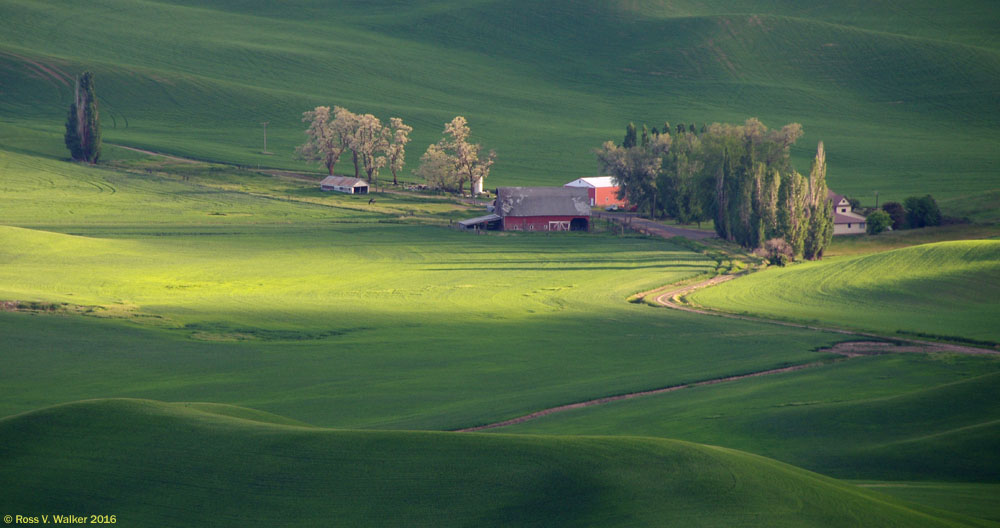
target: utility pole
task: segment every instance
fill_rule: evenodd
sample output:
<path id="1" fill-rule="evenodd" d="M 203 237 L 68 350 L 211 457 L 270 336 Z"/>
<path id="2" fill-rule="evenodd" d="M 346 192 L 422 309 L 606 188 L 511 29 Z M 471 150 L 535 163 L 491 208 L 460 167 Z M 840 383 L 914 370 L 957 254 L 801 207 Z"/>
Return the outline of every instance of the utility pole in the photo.
<path id="1" fill-rule="evenodd" d="M 262 154 L 271 154 L 271 153 L 267 151 L 267 137 L 266 128 L 269 122 L 270 121 L 263 121 L 265 122 L 261 122 L 261 123 L 263 127 L 263 137 L 264 141 L 263 144 L 264 145 L 263 149 Z"/>
<path id="2" fill-rule="evenodd" d="M 876 197 L 875 204 L 875 209 L 878 209 L 879 195 L 879 193 L 876 189 L 875 194 L 875 199 Z"/>

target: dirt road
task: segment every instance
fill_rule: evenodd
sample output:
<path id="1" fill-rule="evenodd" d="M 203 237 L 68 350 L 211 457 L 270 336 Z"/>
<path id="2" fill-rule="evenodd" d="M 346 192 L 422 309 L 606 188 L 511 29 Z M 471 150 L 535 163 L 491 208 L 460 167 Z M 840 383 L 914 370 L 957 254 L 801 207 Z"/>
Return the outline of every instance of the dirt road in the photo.
<path id="1" fill-rule="evenodd" d="M 947 343 L 943 343 L 891 336 L 885 336 L 874 333 L 769 319 L 761 317 L 726 313 L 700 308 L 695 308 L 682 303 L 677 299 L 698 289 L 723 283 L 741 276 L 742 275 L 721 275 L 693 284 L 676 288 L 667 287 L 660 289 L 665 291 L 652 290 L 639 295 L 644 296 L 655 295 L 654 300 L 659 305 L 670 308 L 704 315 L 715 316 L 826 332 L 905 343 L 911 348 L 916 347 L 925 352 L 944 352 L 981 355 L 986 354 L 1000 354 L 1000 351 L 989 349 Z"/>
<path id="2" fill-rule="evenodd" d="M 682 236 L 691 239 L 697 240 L 717 237 L 714 232 L 670 226 L 665 225 L 640 217 L 634 213 L 618 213 L 594 212 L 593 217 L 610 220 L 627 226 L 639 232 L 665 238 L 670 238 L 676 236 Z"/>

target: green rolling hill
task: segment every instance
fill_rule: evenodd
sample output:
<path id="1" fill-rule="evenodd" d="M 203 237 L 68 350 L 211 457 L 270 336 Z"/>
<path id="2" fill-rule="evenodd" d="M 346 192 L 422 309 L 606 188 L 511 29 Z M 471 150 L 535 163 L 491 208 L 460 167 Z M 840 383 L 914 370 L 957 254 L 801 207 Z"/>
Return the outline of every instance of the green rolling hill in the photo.
<path id="1" fill-rule="evenodd" d="M 59 313 L 0 313 L 0 513 L 117 514 L 121 526 L 260 525 L 995 526 L 908 503 L 786 465 L 790 463 L 837 477 L 920 481 L 899 494 L 986 519 L 1000 519 L 990 500 L 997 481 L 996 361 L 954 356 L 868 358 L 557 415 L 508 430 L 529 435 L 441 433 L 571 402 L 822 360 L 841 335 L 659 310 L 623 302 L 632 293 L 711 271 L 714 261 L 665 240 L 601 233 L 552 239 L 538 234 L 472 237 L 442 227 L 471 211 L 457 202 L 388 195 L 368 200 L 320 193 L 313 184 L 210 163 L 176 164 L 106 145 L 106 163 L 96 167 L 69 164 L 61 133 L 76 73 L 95 71 L 106 141 L 241 167 L 309 168 L 291 156 L 302 136 L 301 112 L 323 103 L 403 119 L 416 127 L 404 179 L 452 115 L 468 116 L 476 140 L 500 153 L 488 185 L 557 184 L 597 171 L 591 148 L 619 138 L 627 121 L 654 125 L 761 118 L 770 127 L 800 121 L 807 132 L 792 154 L 802 171 L 820 139 L 827 145 L 832 188 L 868 202 L 934 193 L 947 214 L 1000 221 L 999 40 L 996 2 L 846 2 L 654 0 L 571 1 L 455 0 L 284 0 L 6 0 L 0 3 L 0 300 L 60 305 Z M 889 333 L 900 330 L 995 342 L 997 241 L 936 244 L 767 271 L 695 295 L 704 304 L 776 317 L 805 318 Z M 260 154 L 263 120 L 273 156 Z"/>
<path id="2" fill-rule="evenodd" d="M 989 21 L 998 15 L 995 3 L 967 0 L 940 10 L 932 3 L 858 2 L 851 6 L 747 1 L 721 7 L 702 2 L 516 2 L 512 0 L 465 2 L 343 2 L 335 5 L 307 0 L 284 2 L 225 0 L 215 2 L 11 0 L 0 6 L 0 136 L 6 146 L 32 130 L 46 138 L 21 149 L 62 157 L 61 130 L 73 75 L 86 68 L 96 71 L 108 141 L 240 164 L 303 167 L 290 156 L 301 136 L 300 112 L 319 104 L 338 104 L 386 118 L 397 114 L 416 127 L 409 161 L 412 169 L 424 147 L 438 138 L 444 122 L 457 113 L 468 116 L 476 139 L 500 152 L 492 184 L 556 184 L 597 170 L 590 150 L 606 139 L 619 139 L 625 123 L 741 121 L 755 115 L 774 127 L 795 120 L 807 131 L 795 153 L 802 171 L 818 139 L 826 142 L 833 188 L 872 202 L 874 190 L 891 199 L 930 192 L 947 201 L 949 213 L 996 219 L 998 146 L 995 88 L 1000 75 L 998 39 Z M 261 156 L 261 122 L 267 120 L 271 156 Z"/>
<path id="3" fill-rule="evenodd" d="M 995 448 L 1000 418 L 1000 361 L 995 357 L 969 357 L 902 354 L 855 359 L 814 369 L 711 386 L 561 413 L 496 431 L 512 433 L 655 436 L 718 445 L 753 452 L 838 478 L 994 483 L 1000 475 L 1000 459 Z M 1000 518 L 1000 511 L 993 507 L 993 518 Z"/>
<path id="4" fill-rule="evenodd" d="M 722 310 L 749 313 L 792 320 L 819 321 L 887 334 L 923 334 L 991 343 L 1000 342 L 1000 328 L 995 324 L 1000 318 L 1000 309 L 996 302 L 1000 287 L 996 279 L 1000 272 L 1000 240 L 972 240 L 934 243 L 869 255 L 832 259 L 784 268 L 769 269 L 732 282 L 696 292 L 690 296 L 694 302 Z"/>
<path id="5" fill-rule="evenodd" d="M 277 416 L 227 406 L 157 402 L 145 400 L 90 400 L 0 419 L 0 509 L 26 514 L 116 515 L 117 524 L 128 526 L 184 526 L 206 523 L 217 526 L 332 524 L 359 526 L 409 525 L 414 526 L 798 526 L 848 527 L 988 526 L 992 524 L 897 500 L 761 457 L 722 448 L 659 439 L 529 437 L 443 433 L 342 431 L 292 424 Z"/>

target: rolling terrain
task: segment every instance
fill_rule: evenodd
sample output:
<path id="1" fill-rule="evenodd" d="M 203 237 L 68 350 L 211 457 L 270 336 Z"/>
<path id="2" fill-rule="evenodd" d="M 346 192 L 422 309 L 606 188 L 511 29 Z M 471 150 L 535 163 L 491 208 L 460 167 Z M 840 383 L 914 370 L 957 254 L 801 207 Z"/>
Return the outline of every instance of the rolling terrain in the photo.
<path id="1" fill-rule="evenodd" d="M 397 114 L 416 127 L 408 167 L 412 170 L 426 145 L 439 137 L 443 123 L 456 114 L 468 116 L 476 140 L 498 151 L 500 160 L 488 185 L 561 183 L 597 170 L 590 150 L 608 139 L 619 139 L 628 120 L 641 123 L 737 121 L 757 116 L 773 127 L 794 121 L 802 123 L 807 133 L 794 153 L 803 171 L 817 140 L 827 143 L 832 188 L 870 202 L 878 190 L 883 200 L 930 193 L 946 202 L 946 213 L 996 220 L 998 143 L 995 87 L 1000 75 L 1000 53 L 995 30 L 983 21 L 995 19 L 996 4 L 971 0 L 952 5 L 942 17 L 932 2 L 870 2 L 832 7 L 784 2 L 745 2 L 720 8 L 701 2 L 548 2 L 528 5 L 511 0 L 466 2 L 343 2 L 335 6 L 307 0 L 280 3 L 228 0 L 212 2 L 102 0 L 98 2 L 13 0 L 0 5 L 0 136 L 5 144 L 26 133 L 40 133 L 58 150 L 73 76 L 85 69 L 95 70 L 108 141 L 244 165 L 303 167 L 290 156 L 302 137 L 301 112 L 320 104 L 337 104 L 384 118 Z M 260 155 L 261 121 L 268 121 L 270 157 Z"/>
<path id="2" fill-rule="evenodd" d="M 994 482 L 1000 474 L 1000 462 L 994 449 L 1000 410 L 996 402 L 1000 362 L 995 358 L 901 354 L 851 359 L 817 368 L 713 386 L 696 387 L 673 393 L 568 412 L 497 430 L 516 433 L 654 436 L 714 444 L 754 452 L 818 472 L 846 479 L 924 480 Z"/>
<path id="3" fill-rule="evenodd" d="M 121 525 L 187 526 L 208 521 L 215 526 L 334 524 L 357 526 L 413 525 L 418 526 L 639 526 L 841 526 L 904 527 L 989 526 L 993 524 L 898 500 L 764 458 L 731 450 L 665 439 L 470 435 L 423 432 L 368 432 L 324 429 L 292 424 L 276 416 L 233 407 L 131 400 L 90 400 L 0 419 L 0 482 L 7 491 L 0 500 L 3 511 L 20 511 L 115 515 Z"/>
<path id="4" fill-rule="evenodd" d="M 561 183 L 596 171 L 591 148 L 620 137 L 625 123 L 741 121 L 755 115 L 771 126 L 800 121 L 807 134 L 792 152 L 801 172 L 820 139 L 827 144 L 832 188 L 870 202 L 933 192 L 948 214 L 1000 221 L 1000 108 L 995 104 L 1000 61 L 995 2 L 850 2 L 834 6 L 789 1 L 710 3 L 699 0 L 471 1 L 168 0 L 6 0 L 0 6 L 0 435 L 0 514 L 117 514 L 121 526 L 261 525 L 998 526 L 1000 363 L 995 356 L 900 354 L 844 358 L 830 350 L 844 335 L 666 310 L 625 302 L 634 293 L 722 271 L 724 263 L 681 242 L 598 230 L 588 234 L 498 233 L 480 237 L 446 227 L 481 210 L 456 200 L 416 194 L 377 194 L 377 200 L 319 192 L 310 176 L 262 172 L 260 168 L 307 169 L 291 152 L 302 137 L 301 112 L 324 103 L 414 124 L 405 177 L 451 116 L 468 116 L 475 140 L 500 153 L 488 185 Z M 996 341 L 997 240 L 916 244 L 951 237 L 953 227 L 933 233 L 901 232 L 873 244 L 911 246 L 873 254 L 867 237 L 840 244 L 839 258 L 757 273 L 693 295 L 697 302 L 727 310 L 910 336 L 919 333 L 983 344 Z M 69 164 L 61 135 L 74 75 L 95 71 L 106 143 L 101 165 Z M 572 403 L 677 385 L 684 390 L 561 413 L 487 434 L 450 432 Z M 806 365 L 810 368 L 706 386 L 699 382 Z M 140 147 L 197 161 L 153 157 L 116 146 Z M 979 226 L 955 237 L 995 237 L 995 227 Z M 268 155 L 261 154 L 261 121 L 268 121 Z M 345 157 L 337 172 L 354 172 Z"/>
<path id="5" fill-rule="evenodd" d="M 741 279 L 693 293 L 690 297 L 695 303 L 731 312 L 750 313 L 774 318 L 827 323 L 891 335 L 895 334 L 940 336 L 944 338 L 994 344 L 1000 341 L 1000 308 L 995 301 L 1000 292 L 1000 240 L 973 240 L 934 243 L 869 255 L 825 260 L 784 268 L 769 269 Z"/>

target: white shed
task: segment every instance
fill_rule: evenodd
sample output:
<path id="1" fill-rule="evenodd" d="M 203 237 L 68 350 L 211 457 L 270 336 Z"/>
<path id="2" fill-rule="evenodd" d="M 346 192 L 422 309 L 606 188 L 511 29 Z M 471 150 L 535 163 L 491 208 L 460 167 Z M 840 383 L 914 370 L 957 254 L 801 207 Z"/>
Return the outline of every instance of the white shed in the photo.
<path id="1" fill-rule="evenodd" d="M 332 191 L 350 194 L 368 194 L 369 190 L 369 184 L 361 179 L 351 177 L 333 176 L 327 176 L 321 183 L 321 191 Z"/>

